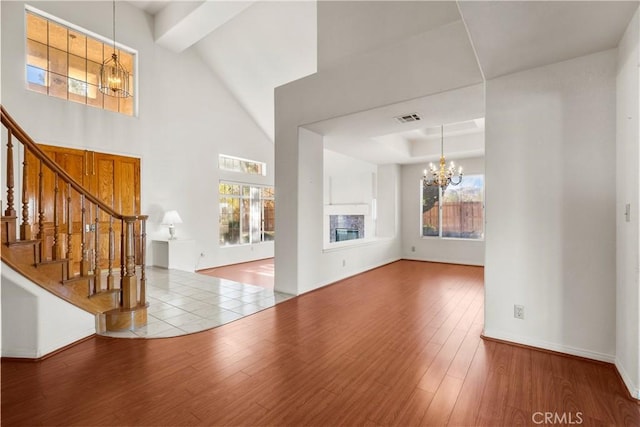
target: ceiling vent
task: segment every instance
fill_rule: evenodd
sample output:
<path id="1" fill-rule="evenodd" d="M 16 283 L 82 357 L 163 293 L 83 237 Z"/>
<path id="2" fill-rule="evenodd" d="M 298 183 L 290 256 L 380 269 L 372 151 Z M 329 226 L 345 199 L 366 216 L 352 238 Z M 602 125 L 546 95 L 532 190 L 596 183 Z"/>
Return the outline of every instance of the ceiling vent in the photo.
<path id="1" fill-rule="evenodd" d="M 411 114 L 407 114 L 395 117 L 396 120 L 401 123 L 405 123 L 419 121 L 421 120 L 421 117 L 416 113 L 409 113 Z"/>

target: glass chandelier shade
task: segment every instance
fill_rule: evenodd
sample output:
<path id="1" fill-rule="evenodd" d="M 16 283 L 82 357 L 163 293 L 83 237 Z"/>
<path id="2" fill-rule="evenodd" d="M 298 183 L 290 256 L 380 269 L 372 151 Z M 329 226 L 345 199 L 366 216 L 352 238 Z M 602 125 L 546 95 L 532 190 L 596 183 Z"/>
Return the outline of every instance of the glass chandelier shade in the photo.
<path id="1" fill-rule="evenodd" d="M 99 82 L 99 91 L 105 95 L 120 98 L 125 98 L 131 96 L 130 86 L 129 88 L 130 77 L 129 73 L 120 62 L 116 52 L 115 29 L 115 0 L 113 2 L 113 52 L 110 58 L 103 62 L 100 69 Z"/>
<path id="2" fill-rule="evenodd" d="M 425 169 L 423 172 L 423 185 L 426 187 L 440 187 L 443 193 L 449 185 L 457 185 L 461 183 L 463 176 L 462 167 L 459 167 L 456 172 L 454 161 L 450 162 L 449 166 L 447 167 L 444 155 L 443 142 L 443 125 L 441 125 L 441 155 L 439 163 L 439 167 L 437 167 L 431 162 L 429 166 L 429 170 Z"/>

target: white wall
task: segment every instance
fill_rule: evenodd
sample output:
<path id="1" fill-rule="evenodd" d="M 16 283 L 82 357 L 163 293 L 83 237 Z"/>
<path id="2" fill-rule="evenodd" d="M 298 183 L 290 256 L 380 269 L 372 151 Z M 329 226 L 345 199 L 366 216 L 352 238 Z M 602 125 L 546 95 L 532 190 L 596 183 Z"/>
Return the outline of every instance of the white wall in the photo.
<path id="1" fill-rule="evenodd" d="M 81 339 L 95 334 L 95 316 L 72 305 L 34 284 L 2 262 L 2 287 L 0 288 L 2 312 L 2 357 L 38 358 Z"/>
<path id="2" fill-rule="evenodd" d="M 639 197 L 640 187 L 639 183 L 640 99 L 640 75 L 639 71 L 640 59 L 640 22 L 639 13 L 637 10 L 618 48 L 617 101 L 616 190 L 616 234 L 617 242 L 616 249 L 617 273 L 616 316 L 616 365 L 627 386 L 634 397 L 640 398 L 640 324 L 639 309 L 640 243 L 639 232 L 640 214 Z M 628 223 L 625 218 L 625 207 L 628 203 L 630 207 L 631 217 Z"/>
<path id="3" fill-rule="evenodd" d="M 282 241 L 288 238 L 294 238 L 298 257 L 285 259 L 276 257 L 276 290 L 295 294 L 301 294 L 341 279 L 399 259 L 398 228 L 388 238 L 328 249 L 323 249 L 325 241 L 323 205 L 324 201 L 324 152 L 322 136 L 301 127 L 299 133 L 297 155 L 300 162 L 296 166 L 296 174 L 300 179 L 297 195 L 298 206 L 294 208 L 304 220 L 295 222 L 297 229 L 287 228 L 287 232 L 279 232 L 275 250 L 282 246 Z M 384 167 L 379 169 L 378 180 L 384 180 L 385 185 L 378 187 L 378 197 L 385 206 L 380 215 L 381 220 L 390 228 L 390 224 L 397 224 L 399 181 L 399 168 L 391 167 Z M 280 191 L 277 207 L 290 201 L 290 197 L 284 197 Z M 283 230 L 284 226 L 280 224 L 276 229 Z M 284 264 L 288 268 L 280 268 Z"/>
<path id="4" fill-rule="evenodd" d="M 406 259 L 439 262 L 475 265 L 484 265 L 484 240 L 449 239 L 425 238 L 421 236 L 421 179 L 426 165 L 422 164 L 402 165 L 402 257 Z M 463 167 L 465 175 L 484 174 L 484 158 L 476 158 L 457 159 L 456 164 Z"/>
<path id="5" fill-rule="evenodd" d="M 218 206 L 217 187 L 219 179 L 274 185 L 273 145 L 192 48 L 177 55 L 154 44 L 152 18 L 127 2 L 117 2 L 117 41 L 138 51 L 138 77 L 139 113 L 137 117 L 129 117 L 42 95 L 25 89 L 24 53 L 24 2 L 2 2 L 2 101 L 7 110 L 36 141 L 49 144 L 116 153 L 141 158 L 141 173 L 142 213 L 150 216 L 147 229 L 149 246 L 153 238 L 165 238 L 168 229 L 160 224 L 164 210 L 177 209 L 184 222 L 176 227 L 178 237 L 195 239 L 196 249 L 193 262 L 197 269 L 273 256 L 273 244 L 269 243 L 231 248 L 220 248 L 218 244 Z M 106 37 L 112 33 L 111 12 L 112 2 L 64 2 L 53 1 L 28 3 L 39 9 Z M 220 174 L 217 166 L 219 153 L 260 161 L 267 163 L 268 176 L 247 178 L 240 174 Z M 150 265 L 152 251 L 148 250 Z"/>
<path id="6" fill-rule="evenodd" d="M 615 354 L 615 171 L 615 74 L 616 50 L 611 50 L 490 80 L 486 85 L 486 219 L 485 296 L 485 335 L 497 338 L 611 362 Z M 525 305 L 525 320 L 518 320 L 513 317 L 514 304 Z"/>

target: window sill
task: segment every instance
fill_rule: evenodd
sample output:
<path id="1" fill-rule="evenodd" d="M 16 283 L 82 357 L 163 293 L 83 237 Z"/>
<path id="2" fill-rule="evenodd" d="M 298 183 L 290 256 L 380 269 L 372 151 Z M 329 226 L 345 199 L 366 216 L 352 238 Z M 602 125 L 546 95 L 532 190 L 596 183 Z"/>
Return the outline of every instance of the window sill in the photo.
<path id="1" fill-rule="evenodd" d="M 450 237 L 430 236 L 420 236 L 421 239 L 426 240 L 434 240 L 455 241 L 476 242 L 484 242 L 486 238 L 473 239 L 475 238 L 462 238 Z"/>

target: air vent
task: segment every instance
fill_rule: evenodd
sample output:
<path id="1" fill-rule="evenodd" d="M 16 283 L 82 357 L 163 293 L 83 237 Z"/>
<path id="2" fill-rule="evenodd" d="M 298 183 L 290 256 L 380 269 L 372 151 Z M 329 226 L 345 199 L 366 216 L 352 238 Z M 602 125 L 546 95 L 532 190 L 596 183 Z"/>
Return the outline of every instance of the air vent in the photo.
<path id="1" fill-rule="evenodd" d="M 412 113 L 404 115 L 400 116 L 394 118 L 401 123 L 405 123 L 419 121 L 421 120 L 421 117 L 416 113 Z"/>

